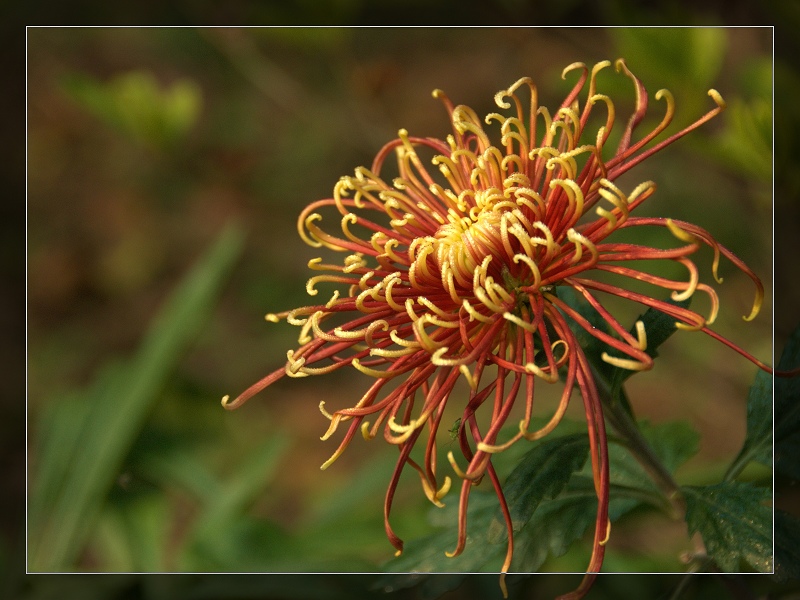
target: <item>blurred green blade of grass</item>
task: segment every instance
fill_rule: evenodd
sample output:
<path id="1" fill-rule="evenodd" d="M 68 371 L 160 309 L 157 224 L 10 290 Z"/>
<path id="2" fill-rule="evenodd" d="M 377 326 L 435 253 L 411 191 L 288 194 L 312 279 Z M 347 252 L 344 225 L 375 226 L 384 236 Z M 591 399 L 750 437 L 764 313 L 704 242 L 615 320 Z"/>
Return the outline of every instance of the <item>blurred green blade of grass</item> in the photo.
<path id="1" fill-rule="evenodd" d="M 99 519 L 94 542 L 99 542 L 104 561 L 110 571 L 119 572 L 136 572 L 151 573 L 166 570 L 166 555 L 172 515 L 165 497 L 157 494 L 147 494 L 134 502 L 108 503 Z"/>
<path id="2" fill-rule="evenodd" d="M 80 434 L 92 403 L 90 399 L 108 387 L 109 382 L 116 378 L 116 371 L 121 365 L 108 364 L 97 375 L 90 389 L 85 393 L 73 392 L 64 397 L 50 401 L 42 408 L 38 419 L 34 453 L 36 477 L 33 482 L 28 504 L 31 537 L 40 536 L 46 513 L 51 507 L 51 500 L 55 497 L 69 475 L 70 459 L 75 452 L 80 441 Z"/>
<path id="3" fill-rule="evenodd" d="M 216 476 L 209 469 L 198 457 L 186 448 L 181 447 L 177 450 L 148 457 L 141 467 L 143 472 L 153 481 L 158 482 L 162 485 L 171 484 L 180 486 L 202 502 L 206 502 L 210 498 L 222 493 L 222 487 Z"/>
<path id="4" fill-rule="evenodd" d="M 31 530 L 36 536 L 29 540 L 29 571 L 59 571 L 73 568 L 106 494 L 168 375 L 174 368 L 204 321 L 208 317 L 233 265 L 241 253 L 244 235 L 239 225 L 231 223 L 221 234 L 213 245 L 177 287 L 151 325 L 132 360 L 126 365 L 103 371 L 87 398 L 88 407 L 79 409 L 85 414 L 66 418 L 59 412 L 59 419 L 47 430 L 49 438 L 41 441 L 43 450 L 35 489 L 48 493 L 36 500 L 38 507 L 31 517 L 42 521 L 31 523 Z"/>
<path id="5" fill-rule="evenodd" d="M 205 498 L 206 504 L 202 513 L 196 520 L 194 528 L 188 537 L 189 554 L 186 559 L 190 561 L 192 550 L 213 547 L 225 530 L 245 513 L 248 505 L 255 501 L 275 475 L 289 445 L 289 438 L 285 435 L 276 435 L 269 438 L 260 446 L 255 449 L 252 454 L 224 484 L 217 487 L 218 493 Z"/>

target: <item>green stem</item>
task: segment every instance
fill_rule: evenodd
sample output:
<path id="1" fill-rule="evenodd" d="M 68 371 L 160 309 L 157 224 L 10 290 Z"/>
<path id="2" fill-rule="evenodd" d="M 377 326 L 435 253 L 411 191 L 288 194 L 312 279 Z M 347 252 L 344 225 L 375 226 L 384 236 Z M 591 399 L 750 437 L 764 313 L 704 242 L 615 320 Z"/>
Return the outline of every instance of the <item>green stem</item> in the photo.
<path id="1" fill-rule="evenodd" d="M 649 474 L 669 504 L 671 517 L 675 519 L 682 519 L 685 513 L 685 506 L 680 487 L 646 440 L 635 422 L 618 401 L 614 399 L 608 386 L 603 382 L 602 378 L 596 378 L 598 385 L 598 392 L 602 401 L 606 418 L 635 458 Z"/>
<path id="2" fill-rule="evenodd" d="M 752 457 L 757 454 L 760 449 L 758 448 L 752 448 L 748 451 L 742 452 L 736 457 L 727 470 L 723 478 L 723 482 L 729 482 L 735 480 L 752 461 Z"/>

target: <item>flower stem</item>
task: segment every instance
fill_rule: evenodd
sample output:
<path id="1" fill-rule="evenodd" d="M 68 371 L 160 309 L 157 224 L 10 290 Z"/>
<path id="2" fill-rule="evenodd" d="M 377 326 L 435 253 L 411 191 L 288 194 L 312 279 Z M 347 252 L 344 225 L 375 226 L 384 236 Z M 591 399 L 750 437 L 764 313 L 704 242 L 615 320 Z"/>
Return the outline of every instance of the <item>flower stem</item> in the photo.
<path id="1" fill-rule="evenodd" d="M 604 409 L 605 417 L 635 458 L 647 472 L 668 502 L 670 507 L 669 514 L 674 519 L 682 519 L 686 509 L 680 487 L 669 471 L 663 464 L 641 432 L 638 426 L 619 401 L 614 398 L 608 385 L 602 378 L 596 378 L 598 390 Z"/>

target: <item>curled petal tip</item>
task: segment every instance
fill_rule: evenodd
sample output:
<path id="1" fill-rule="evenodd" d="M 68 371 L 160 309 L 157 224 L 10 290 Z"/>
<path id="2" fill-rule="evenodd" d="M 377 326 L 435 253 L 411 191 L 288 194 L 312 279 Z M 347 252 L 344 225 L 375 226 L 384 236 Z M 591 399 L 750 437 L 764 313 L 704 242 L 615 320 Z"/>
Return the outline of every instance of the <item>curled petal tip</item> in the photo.
<path id="1" fill-rule="evenodd" d="M 694 324 L 681 322 L 682 321 L 675 321 L 675 327 L 682 330 L 687 331 L 698 331 L 702 329 L 706 325 L 706 321 L 704 320 L 699 323 Z"/>
<path id="2" fill-rule="evenodd" d="M 228 404 L 230 399 L 230 396 L 229 395 L 225 395 L 221 400 L 221 404 L 224 408 L 228 408 Z"/>
<path id="3" fill-rule="evenodd" d="M 720 109 L 725 109 L 728 105 L 721 95 L 716 89 L 710 89 L 707 94 L 713 99 Z"/>
<path id="4" fill-rule="evenodd" d="M 584 68 L 587 66 L 582 62 L 574 62 L 563 69 L 562 73 L 561 75 L 562 79 L 566 79 L 566 75 L 571 71 L 577 69 Z"/>
<path id="5" fill-rule="evenodd" d="M 665 221 L 667 227 L 672 234 L 677 238 L 682 241 L 696 244 L 698 240 L 695 236 L 676 225 L 672 219 L 668 218 Z"/>
<path id="6" fill-rule="evenodd" d="M 759 314 L 761 306 L 761 302 L 757 301 L 754 305 L 752 309 L 750 314 L 742 317 L 744 321 L 752 321 Z"/>
<path id="7" fill-rule="evenodd" d="M 597 543 L 601 546 L 605 546 L 608 542 L 610 538 L 611 530 L 611 522 L 610 519 L 607 523 L 606 533 L 604 539 Z"/>
<path id="8" fill-rule="evenodd" d="M 595 74 L 601 70 L 610 66 L 611 66 L 611 61 L 607 60 L 604 60 L 597 63 L 593 66 L 592 72 Z"/>

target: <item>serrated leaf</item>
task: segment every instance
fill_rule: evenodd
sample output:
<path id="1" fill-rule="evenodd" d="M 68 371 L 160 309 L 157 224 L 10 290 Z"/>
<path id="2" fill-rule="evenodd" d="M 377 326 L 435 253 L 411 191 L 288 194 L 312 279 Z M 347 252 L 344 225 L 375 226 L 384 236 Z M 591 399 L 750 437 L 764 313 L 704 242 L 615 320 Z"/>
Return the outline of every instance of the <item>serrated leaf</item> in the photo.
<path id="1" fill-rule="evenodd" d="M 510 510 L 518 544 L 522 544 L 515 553 L 511 569 L 515 571 L 526 571 L 533 562 L 539 566 L 549 552 L 564 553 L 571 542 L 583 535 L 587 526 L 594 522 L 597 502 L 592 484 L 569 501 L 551 500 L 560 494 L 575 472 L 581 469 L 588 456 L 588 438 L 584 433 L 567 435 L 540 443 L 523 456 L 517 467 L 511 472 L 503 486 L 504 494 Z M 467 544 L 462 554 L 453 558 L 446 557 L 445 552 L 453 550 L 457 537 L 457 502 L 436 511 L 436 522 L 446 524 L 445 528 L 433 535 L 407 543 L 402 555 L 385 566 L 390 571 L 420 572 L 475 572 L 485 570 L 496 571 L 502 563 L 506 549 L 505 528 L 494 494 L 476 491 L 471 494 L 467 518 Z M 538 509 L 548 507 L 540 517 Z M 398 585 L 394 580 L 386 580 L 387 584 Z M 523 547 L 532 548 L 530 555 Z"/>
<path id="2" fill-rule="evenodd" d="M 595 524 L 598 503 L 592 476 L 574 475 L 566 488 L 557 498 L 542 501 L 534 516 L 522 530 L 515 537 L 515 553 L 512 563 L 512 572 L 536 572 L 549 557 L 556 558 L 566 553 L 572 544 L 583 537 Z M 615 521 L 641 503 L 637 495 L 631 496 L 627 494 L 627 490 L 612 486 L 612 492 L 609 504 L 609 519 Z"/>
<path id="3" fill-rule="evenodd" d="M 556 497 L 564 488 L 574 473 L 580 470 L 586 462 L 589 449 L 589 443 L 587 434 L 573 434 L 543 441 L 537 445 L 525 455 L 508 477 L 502 486 L 511 517 L 514 531 L 519 531 L 530 519 L 542 500 Z"/>
<path id="4" fill-rule="evenodd" d="M 743 483 L 733 481 L 703 487 L 687 486 L 682 488 L 686 504 L 686 520 L 690 534 L 700 532 L 709 555 L 724 572 L 739 572 L 743 562 L 760 572 L 770 572 L 772 568 L 772 510 L 765 503 L 770 497 L 770 490 Z"/>

